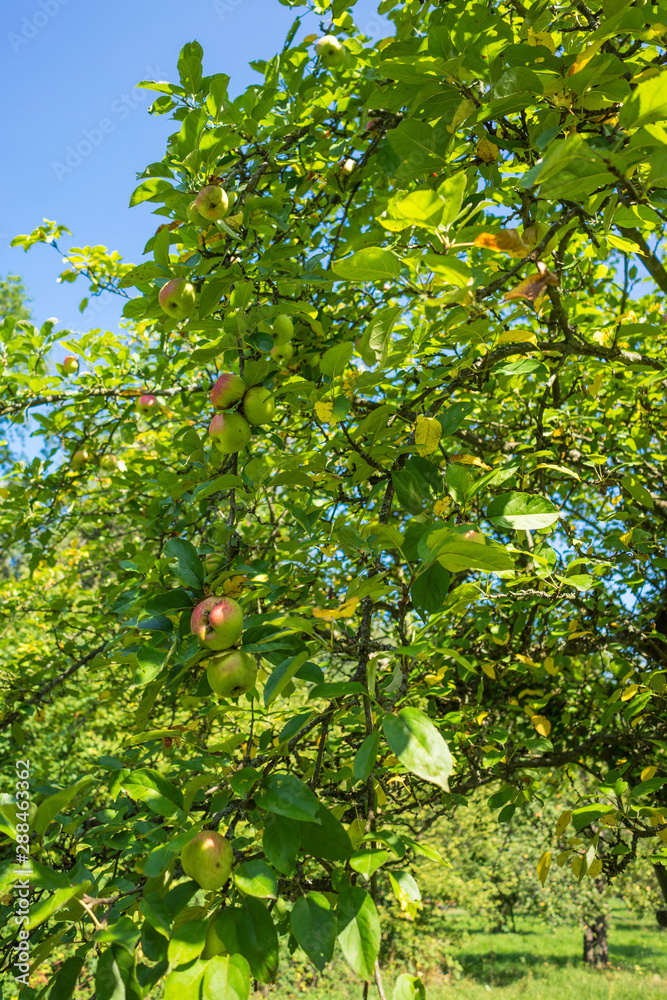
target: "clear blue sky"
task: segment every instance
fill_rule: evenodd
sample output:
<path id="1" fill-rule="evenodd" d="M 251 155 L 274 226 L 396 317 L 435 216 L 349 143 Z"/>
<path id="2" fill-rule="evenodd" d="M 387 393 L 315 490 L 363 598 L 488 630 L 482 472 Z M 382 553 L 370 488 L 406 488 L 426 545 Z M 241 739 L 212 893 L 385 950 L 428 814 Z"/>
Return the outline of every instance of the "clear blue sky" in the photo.
<path id="1" fill-rule="evenodd" d="M 57 316 L 60 329 L 85 330 L 98 327 L 115 329 L 122 302 L 112 296 L 80 315 L 78 307 L 86 286 L 56 284 L 61 259 L 51 247 L 38 245 L 26 253 L 9 245 L 14 234 L 31 232 L 45 217 L 63 223 L 73 232 L 72 245 L 103 245 L 119 251 L 127 262 L 140 262 L 143 245 L 157 224 L 148 206 L 127 207 L 139 171 L 163 155 L 166 137 L 175 129 L 170 117 L 150 117 L 146 108 L 157 95 L 134 87 L 139 80 L 149 78 L 177 81 L 176 59 L 183 44 L 196 38 L 204 47 L 204 73 L 226 72 L 231 76 L 230 92 L 234 95 L 262 78 L 249 67 L 248 61 L 272 56 L 279 50 L 294 18 L 306 8 L 289 9 L 276 0 L 111 0 L 7 0 L 0 4 L 0 90 L 4 146 L 0 166 L 0 273 L 21 273 L 31 296 L 34 322 Z M 360 0 L 352 13 L 359 27 L 374 38 L 390 34 L 390 27 L 376 13 L 376 0 Z M 68 149 L 82 143 L 91 150 L 66 171 Z M 307 13 L 298 36 L 319 32 L 319 18 Z M 106 134 L 99 131 L 100 122 L 106 118 Z"/>

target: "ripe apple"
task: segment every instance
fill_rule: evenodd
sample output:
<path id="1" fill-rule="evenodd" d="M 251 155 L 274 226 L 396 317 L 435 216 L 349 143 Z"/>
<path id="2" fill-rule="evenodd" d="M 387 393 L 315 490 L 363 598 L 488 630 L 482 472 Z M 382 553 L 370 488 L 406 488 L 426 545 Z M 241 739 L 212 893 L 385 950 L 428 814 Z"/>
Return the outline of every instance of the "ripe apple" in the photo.
<path id="1" fill-rule="evenodd" d="M 275 399 L 269 390 L 261 386 L 256 386 L 249 389 L 246 393 L 243 399 L 243 414 L 250 425 L 260 425 L 268 423 L 273 419 L 275 412 Z"/>
<path id="2" fill-rule="evenodd" d="M 341 42 L 334 36 L 330 35 L 325 35 L 316 42 L 315 50 L 323 65 L 329 68 L 334 68 L 340 66 L 344 60 L 345 56 L 345 49 Z"/>
<path id="3" fill-rule="evenodd" d="M 77 372 L 79 368 L 79 363 L 77 359 L 73 356 L 66 356 L 62 364 L 64 374 L 69 375 L 73 374 Z"/>
<path id="4" fill-rule="evenodd" d="M 226 372 L 219 377 L 212 388 L 210 395 L 210 399 L 211 403 L 216 410 L 226 410 L 236 405 L 243 398 L 246 391 L 246 384 L 240 377 L 235 374 L 230 372 Z"/>
<path id="5" fill-rule="evenodd" d="M 229 209 L 229 200 L 227 195 L 223 188 L 215 184 L 204 186 L 204 188 L 199 192 L 195 201 L 196 208 L 199 213 L 204 219 L 213 221 L 221 219 L 226 215 Z"/>
<path id="6" fill-rule="evenodd" d="M 208 228 L 210 222 L 202 216 L 197 208 L 196 198 L 189 203 L 186 214 L 189 222 L 200 228 Z"/>
<path id="7" fill-rule="evenodd" d="M 216 413 L 209 426 L 209 435 L 220 452 L 224 454 L 231 454 L 241 451 L 247 444 L 251 435 L 250 426 L 243 416 L 235 412 Z"/>
<path id="8" fill-rule="evenodd" d="M 149 416 L 157 412 L 160 407 L 157 398 L 151 394 L 143 394 L 138 399 L 136 403 L 136 408 L 143 416 Z"/>
<path id="9" fill-rule="evenodd" d="M 72 454 L 71 464 L 72 468 L 77 469 L 89 460 L 90 456 L 86 449 L 79 449 Z"/>
<path id="10" fill-rule="evenodd" d="M 100 467 L 102 470 L 110 472 L 116 470 L 118 466 L 118 462 L 116 456 L 112 454 L 104 454 L 100 460 Z"/>
<path id="11" fill-rule="evenodd" d="M 209 660 L 207 671 L 207 679 L 213 691 L 219 696 L 237 698 L 251 689 L 255 684 L 257 673 L 257 664 L 254 656 L 239 649 L 230 649 Z"/>
<path id="12" fill-rule="evenodd" d="M 273 332 L 276 344 L 283 344 L 290 340 L 294 332 L 293 322 L 289 316 L 285 314 L 279 314 L 273 322 Z"/>
<path id="13" fill-rule="evenodd" d="M 236 643 L 241 636 L 243 627 L 243 613 L 239 604 L 233 598 L 212 596 L 200 602 L 194 609 L 191 616 L 191 630 L 205 647 L 219 651 L 228 649 Z"/>
<path id="14" fill-rule="evenodd" d="M 160 290 L 158 297 L 160 306 L 166 314 L 177 320 L 186 319 L 193 315 L 196 305 L 196 292 L 194 286 L 184 278 L 175 278 L 167 282 Z"/>
<path id="15" fill-rule="evenodd" d="M 294 353 L 294 348 L 290 342 L 285 343 L 281 344 L 276 343 L 270 353 L 272 358 L 279 363 L 290 361 Z"/>
<path id="16" fill-rule="evenodd" d="M 184 872 L 205 890 L 218 889 L 224 885 L 230 876 L 234 860 L 233 850 L 229 841 L 216 832 L 209 830 L 202 830 L 187 843 L 181 852 L 181 864 Z"/>

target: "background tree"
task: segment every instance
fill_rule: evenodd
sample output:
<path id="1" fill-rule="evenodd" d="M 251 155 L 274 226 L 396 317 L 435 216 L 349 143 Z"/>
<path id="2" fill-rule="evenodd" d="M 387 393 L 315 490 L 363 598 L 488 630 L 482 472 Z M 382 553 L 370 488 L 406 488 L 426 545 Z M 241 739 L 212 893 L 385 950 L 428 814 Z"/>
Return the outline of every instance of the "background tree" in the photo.
<path id="1" fill-rule="evenodd" d="M 38 420 L 44 454 L 8 473 L 0 517 L 22 555 L 4 586 L 3 730 L 34 763 L 32 813 L 3 799 L 4 891 L 11 889 L 13 839 L 31 838 L 34 903 L 30 926 L 36 963 L 62 941 L 77 948 L 57 976 L 60 990 L 96 955 L 96 997 L 143 995 L 164 979 L 166 997 L 237 996 L 276 977 L 279 937 L 322 969 L 338 944 L 354 972 L 380 986 L 378 898 L 387 886 L 408 912 L 421 902 L 412 863 L 433 850 L 401 821 L 407 814 L 443 816 L 484 788 L 500 823 L 559 788 L 565 800 L 553 837 L 574 878 L 615 878 L 633 864 L 644 841 L 664 859 L 665 637 L 663 630 L 665 543 L 663 295 L 667 280 L 659 255 L 665 220 L 665 28 L 656 7 L 606 7 L 388 3 L 381 5 L 396 34 L 372 46 L 354 25 L 350 3 L 322 3 L 323 29 L 343 43 L 315 50 L 297 17 L 279 56 L 253 64 L 264 80 L 232 101 L 225 74 L 203 75 L 201 45 L 188 42 L 178 59 L 179 83 L 142 82 L 158 94 L 151 110 L 176 122 L 163 160 L 147 167 L 130 203 L 151 202 L 162 221 L 136 268 L 98 246 L 70 250 L 63 280 L 89 280 L 91 295 L 111 286 L 127 299 L 122 330 L 65 335 L 64 346 L 80 363 L 74 376 L 51 361 L 57 335 L 8 316 L 1 325 L 9 372 L 0 412 L 5 421 Z M 239 697 L 218 698 L 210 688 L 222 661 L 193 634 L 192 609 L 210 597 L 240 601 L 244 614 L 242 652 L 258 663 L 257 682 Z M 184 874 L 180 853 L 202 829 L 221 833 L 234 852 L 233 875 L 222 886 Z M 246 396 L 228 400 L 209 433 L 211 387 L 224 372 L 272 395 L 276 414 L 246 427 Z M 58 242 L 65 229 L 47 222 L 15 245 Z M 3 955 L 9 967 L 17 928 L 4 919 Z M 213 836 L 208 868 L 229 851 Z M 56 758 L 64 787 L 55 789 L 46 766 Z M 546 882 L 552 853 L 544 851 L 535 875 Z M 407 976 L 402 995 L 420 995 L 421 983 Z"/>

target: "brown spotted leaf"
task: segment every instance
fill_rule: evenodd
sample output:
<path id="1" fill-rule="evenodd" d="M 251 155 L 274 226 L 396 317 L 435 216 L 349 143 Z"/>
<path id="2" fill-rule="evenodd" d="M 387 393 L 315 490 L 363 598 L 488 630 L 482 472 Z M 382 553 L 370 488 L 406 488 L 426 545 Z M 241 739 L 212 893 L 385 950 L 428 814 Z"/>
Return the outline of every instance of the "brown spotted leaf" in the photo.
<path id="1" fill-rule="evenodd" d="M 475 239 L 473 245 L 487 248 L 493 250 L 507 253 L 511 256 L 520 258 L 525 256 L 530 252 L 530 248 L 523 239 L 518 229 L 510 229 L 500 230 L 494 233 L 486 232 L 479 234 Z"/>
<path id="2" fill-rule="evenodd" d="M 543 295 L 547 286 L 555 286 L 559 285 L 559 279 L 554 273 L 549 271 L 546 265 L 541 261 L 537 264 L 538 272 L 528 275 L 519 285 L 505 293 L 504 300 L 509 301 L 523 298 L 525 300 L 533 302 Z"/>

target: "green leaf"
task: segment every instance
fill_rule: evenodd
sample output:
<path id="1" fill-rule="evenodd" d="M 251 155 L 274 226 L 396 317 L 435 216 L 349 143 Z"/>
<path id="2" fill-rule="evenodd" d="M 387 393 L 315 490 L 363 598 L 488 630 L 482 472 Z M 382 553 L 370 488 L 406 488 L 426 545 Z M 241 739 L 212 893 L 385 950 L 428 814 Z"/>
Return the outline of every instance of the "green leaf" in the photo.
<path id="1" fill-rule="evenodd" d="M 426 993 L 424 984 L 419 976 L 413 976 L 407 973 L 403 973 L 397 978 L 392 995 L 392 1000 L 426 1000 Z"/>
<path id="2" fill-rule="evenodd" d="M 467 539 L 450 528 L 432 530 L 427 537 L 427 544 L 433 555 L 449 572 L 454 573 L 474 569 L 484 572 L 497 572 L 513 568 L 513 562 L 506 548 L 500 544 L 487 542 L 483 544 L 474 539 Z"/>
<path id="3" fill-rule="evenodd" d="M 184 586 L 199 589 L 205 578 L 205 571 L 195 547 L 187 540 L 180 538 L 169 538 L 164 547 L 165 554 L 176 559 L 178 563 L 174 573 Z"/>
<path id="4" fill-rule="evenodd" d="M 164 985 L 164 991 L 163 1000 L 200 1000 L 200 992 L 204 973 L 207 968 L 208 963 L 197 959 L 189 965 L 172 970 L 167 976 Z"/>
<path id="5" fill-rule="evenodd" d="M 145 801 L 152 811 L 160 815 L 167 816 L 182 812 L 184 808 L 182 792 L 157 771 L 150 769 L 137 769 L 124 779 L 123 786 L 129 796 L 137 801 Z"/>
<path id="6" fill-rule="evenodd" d="M 251 971 L 248 962 L 242 954 L 228 954 L 226 955 L 216 955 L 207 962 L 201 988 L 200 1000 L 246 1000 L 250 989 Z"/>
<path id="7" fill-rule="evenodd" d="M 654 502 L 650 493 L 636 475 L 627 475 L 621 479 L 621 484 L 631 497 L 642 506 L 652 510 L 654 509 Z"/>
<path id="8" fill-rule="evenodd" d="M 199 42 L 193 41 L 184 45 L 178 57 L 178 70 L 182 86 L 189 94 L 196 94 L 201 87 L 203 50 Z"/>
<path id="9" fill-rule="evenodd" d="M 375 962 L 378 956 L 381 936 L 379 919 L 375 905 L 370 895 L 359 886 L 351 886 L 339 894 L 336 912 L 338 932 L 338 940 L 347 962 L 358 975 L 367 980 L 373 979 Z"/>
<path id="10" fill-rule="evenodd" d="M 630 99 L 625 102 L 619 114 L 619 124 L 624 127 L 638 128 L 648 123 L 663 121 L 667 118 L 667 72 L 663 71 L 641 82 L 636 86 Z"/>
<path id="11" fill-rule="evenodd" d="M 157 196 L 158 194 L 173 190 L 172 185 L 163 179 L 154 177 L 143 181 L 133 192 L 130 199 L 129 207 L 133 207 L 141 203 Z"/>
<path id="12" fill-rule="evenodd" d="M 319 367 L 322 374 L 334 378 L 343 372 L 348 365 L 354 349 L 352 342 L 343 342 L 327 350 L 319 362 Z"/>
<path id="13" fill-rule="evenodd" d="M 249 897 L 244 900 L 243 906 L 234 913 L 240 950 L 249 963 L 252 975 L 262 983 L 269 983 L 274 980 L 278 967 L 278 937 L 271 915 L 259 900 Z"/>
<path id="14" fill-rule="evenodd" d="M 234 879 L 238 888 L 247 895 L 262 898 L 277 898 L 278 882 L 275 872 L 261 859 L 256 859 L 242 864 L 234 870 Z"/>
<path id="15" fill-rule="evenodd" d="M 148 282 L 157 277 L 164 278 L 168 276 L 164 268 L 151 261 L 148 261 L 140 265 L 134 267 L 121 278 L 118 284 L 118 289 L 123 289 L 143 283 Z"/>
<path id="16" fill-rule="evenodd" d="M 390 748 L 406 769 L 424 780 L 437 785 L 445 791 L 449 791 L 448 778 L 453 769 L 452 758 L 447 744 L 438 730 L 428 717 L 416 708 L 405 707 L 396 715 L 387 715 L 383 721 L 383 730 Z"/>
<path id="17" fill-rule="evenodd" d="M 415 610 L 424 611 L 431 614 L 442 610 L 451 580 L 450 574 L 436 561 L 416 578 L 410 590 L 410 594 Z"/>
<path id="18" fill-rule="evenodd" d="M 116 945 L 111 945 L 107 950 L 103 951 L 98 960 L 95 973 L 95 994 L 96 1000 L 142 1000 L 142 992 L 136 977 L 136 959 L 134 954 L 130 955 L 126 950 Z"/>
<path id="19" fill-rule="evenodd" d="M 389 872 L 390 881 L 396 897 L 399 903 L 401 910 L 405 912 L 410 919 L 414 919 L 421 907 L 421 894 L 414 878 L 408 871 L 402 870 L 394 870 Z"/>
<path id="20" fill-rule="evenodd" d="M 380 735 L 377 731 L 367 736 L 360 747 L 355 756 L 353 764 L 354 781 L 360 781 L 365 782 L 368 778 L 375 763 L 380 742 Z"/>
<path id="21" fill-rule="evenodd" d="M 328 899 L 320 893 L 312 891 L 296 900 L 291 913 L 291 930 L 298 944 L 317 968 L 322 971 L 332 959 L 336 940 L 336 919 Z"/>
<path id="22" fill-rule="evenodd" d="M 168 945 L 168 956 L 169 962 L 172 967 L 186 964 L 199 957 L 205 945 L 207 928 L 207 924 L 199 919 L 193 919 L 175 927 Z"/>
<path id="23" fill-rule="evenodd" d="M 349 835 L 341 823 L 326 806 L 320 805 L 314 822 L 300 822 L 299 827 L 301 848 L 310 856 L 331 861 L 344 861 L 349 857 L 353 850 Z"/>
<path id="24" fill-rule="evenodd" d="M 413 118 L 409 118 L 402 121 L 388 133 L 388 142 L 403 162 L 396 172 L 402 181 L 419 176 L 425 176 L 434 171 L 441 170 L 445 165 L 444 154 L 451 138 L 441 123 L 434 127 Z"/>
<path id="25" fill-rule="evenodd" d="M 81 779 L 73 785 L 49 796 L 39 805 L 34 823 L 34 829 L 36 833 L 42 836 L 57 814 L 64 811 L 70 803 L 79 793 L 83 789 L 93 781 L 92 775 Z"/>
<path id="26" fill-rule="evenodd" d="M 487 519 L 497 527 L 505 527 L 517 530 L 532 530 L 544 528 L 549 526 L 559 519 L 560 513 L 552 502 L 541 496 L 524 493 L 510 492 L 497 497 L 492 501 L 487 510 Z"/>
<path id="27" fill-rule="evenodd" d="M 309 654 L 307 650 L 295 656 L 289 657 L 282 661 L 270 674 L 264 686 L 263 698 L 266 707 L 272 704 L 277 698 L 281 696 L 295 675 L 308 658 Z"/>
<path id="28" fill-rule="evenodd" d="M 51 895 L 42 899 L 30 908 L 29 920 L 26 926 L 29 931 L 37 927 L 72 900 L 87 891 L 91 885 L 90 880 L 79 884 L 58 889 Z"/>
<path id="29" fill-rule="evenodd" d="M 82 956 L 78 954 L 67 959 L 65 961 L 58 971 L 53 980 L 49 994 L 49 1000 L 70 1000 L 73 994 L 79 975 L 86 962 L 85 952 Z"/>
<path id="30" fill-rule="evenodd" d="M 361 250 L 351 256 L 336 262 L 332 266 L 333 272 L 340 278 L 353 281 L 385 282 L 400 277 L 400 262 L 398 258 L 393 252 L 375 247 L 369 247 Z"/>
<path id="31" fill-rule="evenodd" d="M 278 814 L 269 813 L 265 818 L 262 840 L 262 847 L 269 862 L 285 874 L 290 875 L 294 870 L 296 857 L 300 846 L 300 839 L 299 826 L 296 822 Z"/>
<path id="32" fill-rule="evenodd" d="M 289 818 L 311 822 L 314 821 L 320 807 L 320 803 L 314 794 L 299 778 L 292 774 L 279 774 L 269 777 L 264 784 L 265 791 L 262 800 L 262 806 L 270 812 L 285 816 Z"/>
<path id="33" fill-rule="evenodd" d="M 367 849 L 357 851 L 350 857 L 349 862 L 351 868 L 360 874 L 367 880 L 391 857 L 390 852 L 379 848 Z"/>

